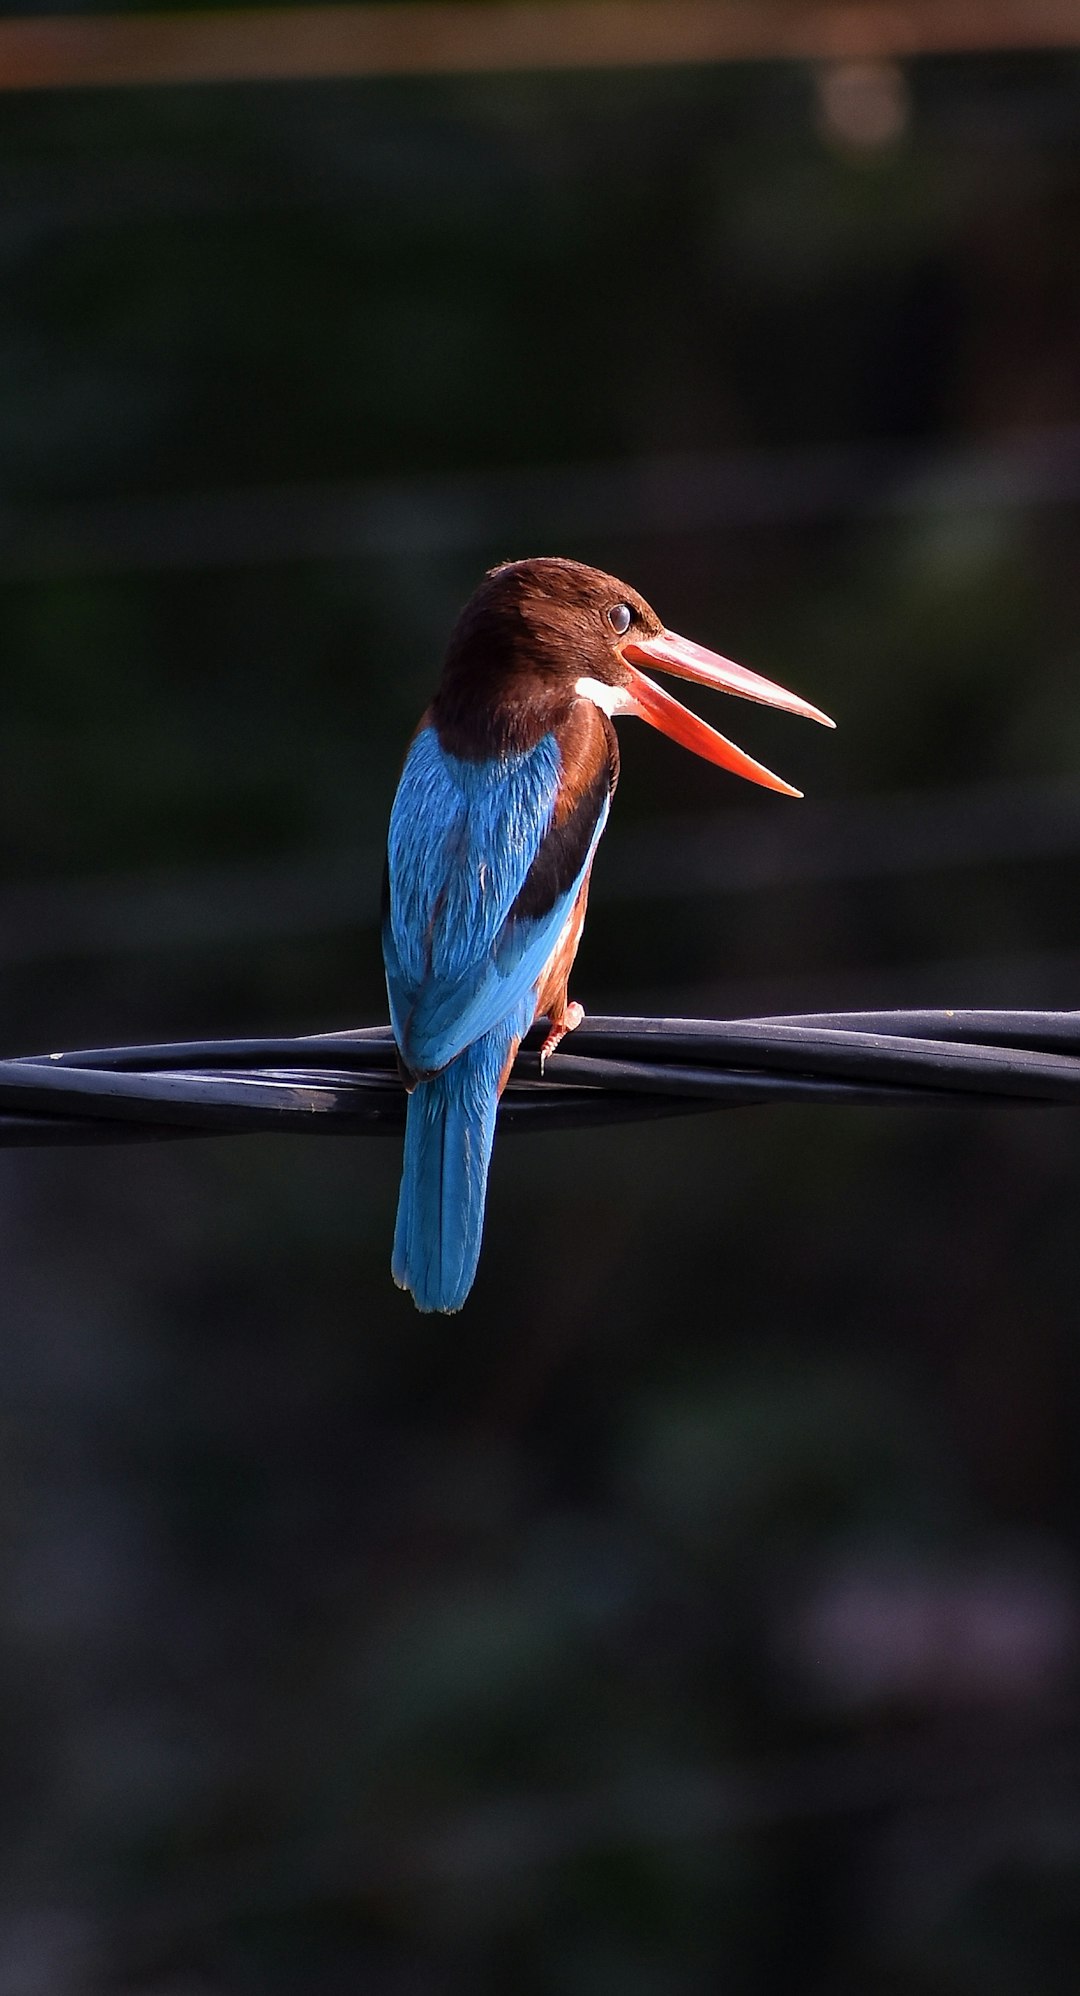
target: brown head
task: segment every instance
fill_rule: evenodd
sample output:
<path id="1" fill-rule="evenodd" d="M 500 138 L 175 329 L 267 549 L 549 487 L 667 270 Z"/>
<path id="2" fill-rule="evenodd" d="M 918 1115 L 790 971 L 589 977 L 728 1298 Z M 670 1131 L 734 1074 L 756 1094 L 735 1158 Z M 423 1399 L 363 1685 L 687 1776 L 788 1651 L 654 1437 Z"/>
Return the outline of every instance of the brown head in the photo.
<path id="1" fill-rule="evenodd" d="M 638 670 L 639 663 L 650 663 L 668 672 L 831 725 L 825 716 L 798 697 L 667 629 L 645 599 L 633 587 L 595 568 L 560 558 L 535 558 L 501 564 L 487 574 L 461 614 L 453 632 L 431 714 L 444 749 L 467 760 L 480 760 L 527 749 L 568 720 L 577 701 L 589 700 L 606 715 L 635 714 L 710 761 L 787 794 L 799 794 L 720 736 Z"/>

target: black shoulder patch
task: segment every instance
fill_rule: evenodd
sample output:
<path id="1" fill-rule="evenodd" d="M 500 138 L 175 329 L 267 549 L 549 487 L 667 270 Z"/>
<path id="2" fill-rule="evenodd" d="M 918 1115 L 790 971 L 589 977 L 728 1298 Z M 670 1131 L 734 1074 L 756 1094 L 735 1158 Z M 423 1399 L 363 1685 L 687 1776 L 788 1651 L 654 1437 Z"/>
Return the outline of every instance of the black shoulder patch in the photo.
<path id="1" fill-rule="evenodd" d="M 609 754 L 571 812 L 561 823 L 550 828 L 535 858 L 509 914 L 509 921 L 541 919 L 572 886 L 583 866 L 605 801 L 614 789 L 618 776 L 618 752 L 614 729 L 609 725 Z"/>

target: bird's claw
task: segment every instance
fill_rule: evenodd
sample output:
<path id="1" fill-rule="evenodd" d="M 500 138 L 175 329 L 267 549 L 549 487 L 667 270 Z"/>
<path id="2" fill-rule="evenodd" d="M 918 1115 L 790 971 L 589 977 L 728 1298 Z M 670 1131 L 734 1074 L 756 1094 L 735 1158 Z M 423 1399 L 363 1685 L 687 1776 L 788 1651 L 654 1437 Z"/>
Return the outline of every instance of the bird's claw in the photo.
<path id="1" fill-rule="evenodd" d="M 584 1009 L 580 1003 L 574 1001 L 567 1005 L 559 1022 L 553 1022 L 550 1030 L 540 1050 L 539 1059 L 541 1077 L 543 1077 L 547 1060 L 558 1047 L 567 1034 L 577 1028 L 585 1018 Z"/>

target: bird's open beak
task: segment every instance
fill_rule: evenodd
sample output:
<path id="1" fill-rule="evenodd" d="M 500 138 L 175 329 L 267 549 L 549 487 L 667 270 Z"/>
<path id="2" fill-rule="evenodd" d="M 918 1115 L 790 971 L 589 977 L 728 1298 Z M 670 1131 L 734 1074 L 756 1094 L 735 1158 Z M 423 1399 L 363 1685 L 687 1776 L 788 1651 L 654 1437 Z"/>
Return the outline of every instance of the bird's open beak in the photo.
<path id="1" fill-rule="evenodd" d="M 664 671 L 746 699 L 766 704 L 831 727 L 835 725 L 825 714 L 797 696 L 725 658 L 666 629 L 652 638 L 633 637 L 620 647 L 621 656 L 630 673 L 628 709 L 697 755 L 749 780 L 794 798 L 803 794 L 752 759 L 637 669 L 638 663 L 653 664 Z"/>

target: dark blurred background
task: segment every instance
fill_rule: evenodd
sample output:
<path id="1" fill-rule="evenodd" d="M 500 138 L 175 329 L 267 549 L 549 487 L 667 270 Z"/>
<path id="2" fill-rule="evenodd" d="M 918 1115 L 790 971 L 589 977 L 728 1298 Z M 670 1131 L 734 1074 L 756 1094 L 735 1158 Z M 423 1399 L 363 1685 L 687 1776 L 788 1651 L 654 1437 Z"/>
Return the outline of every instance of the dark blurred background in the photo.
<path id="1" fill-rule="evenodd" d="M 1067 1111 L 987 1107 L 936 1111 L 748 1110 L 605 1133 L 511 1136 L 497 1147 L 481 1278 L 460 1318 L 419 1318 L 388 1278 L 399 1147 L 392 1139 L 251 1139 L 0 1157 L 1 1996 L 434 1996 L 511 1991 L 530 1996 L 1063 1996 L 1080 1985 L 1077 1651 L 1080 1628 L 1080 1128 Z M 798 806 L 752 791 L 632 726 L 573 989 L 589 1010 L 719 1015 L 882 1004 L 1072 1006 L 1080 1000 L 1080 57 L 1065 50 L 559 69 L 544 71 L 0 94 L 0 1018 L 4 1050 L 343 1028 L 386 1016 L 375 924 L 383 830 L 401 756 L 457 610 L 488 563 L 533 552 L 580 556 L 632 579 L 672 625 L 801 691 L 839 718 L 835 737 L 745 705 L 709 715 L 808 793 Z"/>

